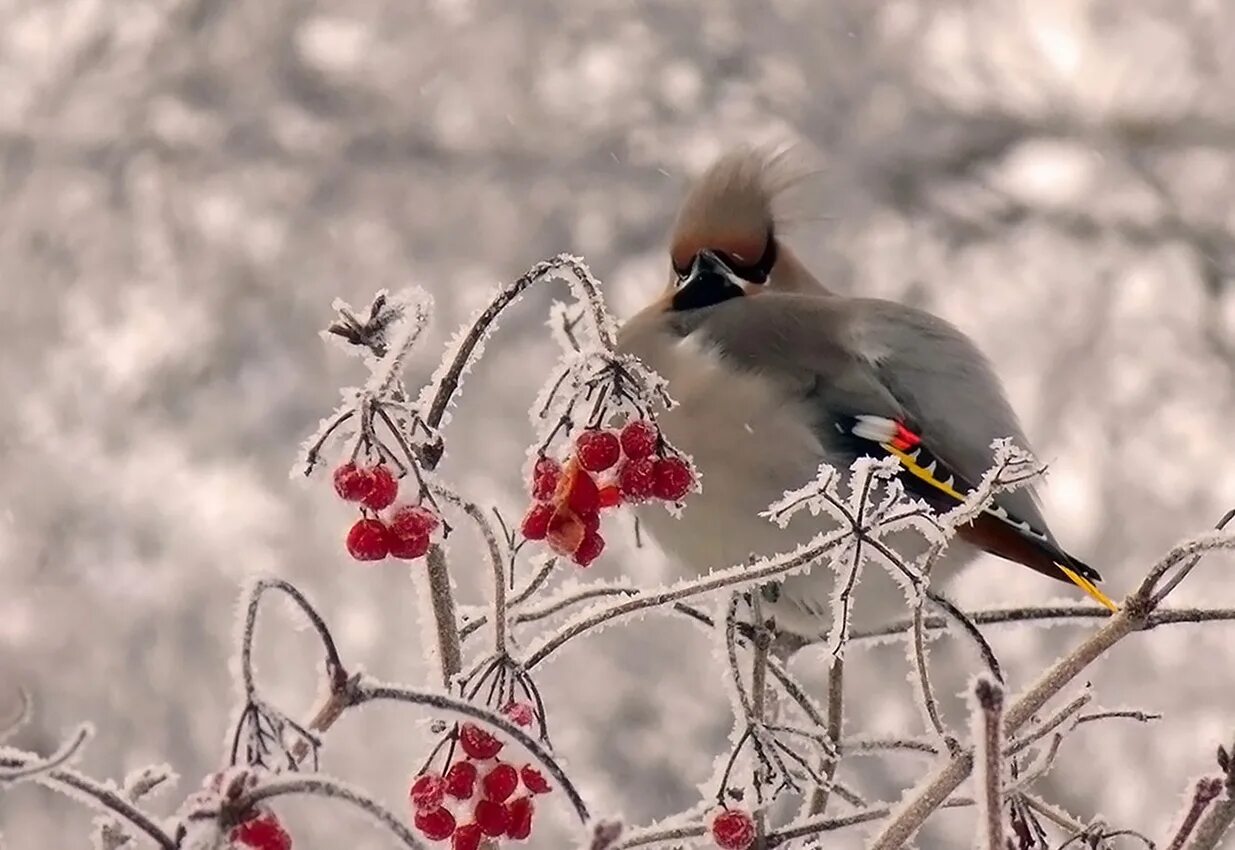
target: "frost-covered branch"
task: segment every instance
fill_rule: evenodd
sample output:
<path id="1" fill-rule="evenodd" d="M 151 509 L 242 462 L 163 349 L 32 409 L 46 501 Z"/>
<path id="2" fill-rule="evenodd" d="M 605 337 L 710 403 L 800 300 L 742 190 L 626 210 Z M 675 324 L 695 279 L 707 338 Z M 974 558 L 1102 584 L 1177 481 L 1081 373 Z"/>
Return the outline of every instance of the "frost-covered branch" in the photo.
<path id="1" fill-rule="evenodd" d="M 598 282 L 580 258 L 567 254 L 561 254 L 553 258 L 537 263 L 512 283 L 502 286 L 488 305 L 464 325 L 439 371 L 421 396 L 420 409 L 426 410 L 425 419 L 428 428 L 435 430 L 439 428 L 454 396 L 459 389 L 464 375 L 481 355 L 484 343 L 500 314 L 532 285 L 551 276 L 560 277 L 568 282 L 580 302 L 586 304 L 592 320 L 592 329 L 600 345 L 609 351 L 616 347 L 616 325 L 605 307 Z M 441 458 L 443 446 L 439 445 L 426 447 L 424 458 L 427 469 L 433 469 Z"/>
<path id="2" fill-rule="evenodd" d="M 403 821 L 371 797 L 332 778 L 319 775 L 278 776 L 261 782 L 244 796 L 241 806 L 250 807 L 267 800 L 289 795 L 307 795 L 343 801 L 359 809 L 384 826 L 399 839 L 402 844 L 411 850 L 426 850 L 426 845 L 419 841 Z"/>
<path id="3" fill-rule="evenodd" d="M 1003 803 L 1003 719 L 1004 693 L 1001 684 L 986 678 L 979 678 L 972 689 L 974 737 L 976 748 L 975 760 L 979 773 L 976 784 L 980 818 L 977 847 L 987 850 L 1005 850 L 1002 809 Z"/>
<path id="4" fill-rule="evenodd" d="M 1216 801 L 1205 813 L 1196 827 L 1191 843 L 1187 845 L 1189 850 L 1216 850 L 1235 822 L 1235 757 L 1232 750 L 1220 745 L 1217 756 L 1218 765 L 1224 774 L 1215 788 L 1212 784 L 1208 790 L 1215 790 L 1219 792 Z M 1201 790 L 1198 786 L 1197 796 L 1201 796 Z"/>
<path id="5" fill-rule="evenodd" d="M 1235 535 L 1217 533 L 1199 537 L 1176 546 L 1151 568 L 1138 590 L 1128 597 L 1119 611 L 1108 619 L 1102 628 L 1053 665 L 1023 694 L 1011 704 L 1004 717 L 1004 735 L 1013 735 L 1037 713 L 1045 703 L 1118 642 L 1129 635 L 1146 627 L 1154 610 L 1162 599 L 1152 595 L 1157 581 L 1173 567 L 1185 559 L 1209 551 L 1235 548 Z M 868 850 L 894 850 L 909 840 L 927 818 L 970 774 L 973 764 L 973 751 L 966 750 L 958 753 L 933 776 L 911 791 L 901 811 L 879 832 Z"/>
<path id="6" fill-rule="evenodd" d="M 41 774 L 48 773 L 72 761 L 94 732 L 90 724 L 83 724 L 51 755 L 45 758 L 27 762 L 24 766 L 5 769 L 0 769 L 0 784 L 36 778 Z M 6 749 L 0 748 L 0 755 L 5 753 Z"/>

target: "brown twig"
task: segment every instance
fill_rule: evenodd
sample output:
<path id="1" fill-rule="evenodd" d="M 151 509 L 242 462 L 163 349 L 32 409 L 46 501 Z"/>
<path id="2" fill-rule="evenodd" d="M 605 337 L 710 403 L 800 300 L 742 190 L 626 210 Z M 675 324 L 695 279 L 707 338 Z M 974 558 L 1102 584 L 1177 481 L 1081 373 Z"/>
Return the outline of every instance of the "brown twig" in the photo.
<path id="1" fill-rule="evenodd" d="M 978 846 L 991 850 L 1004 850 L 1002 809 L 1003 799 L 1003 722 L 1004 692 L 999 684 L 987 678 L 979 678 L 974 687 L 975 717 L 976 763 L 978 768 L 977 787 L 980 791 L 979 804 L 982 810 Z"/>

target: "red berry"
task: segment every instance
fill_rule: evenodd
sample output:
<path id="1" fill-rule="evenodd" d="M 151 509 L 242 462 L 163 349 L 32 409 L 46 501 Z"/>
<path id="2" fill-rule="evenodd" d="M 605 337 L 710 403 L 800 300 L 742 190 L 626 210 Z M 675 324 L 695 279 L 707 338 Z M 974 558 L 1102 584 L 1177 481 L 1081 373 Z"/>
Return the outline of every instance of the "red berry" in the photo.
<path id="1" fill-rule="evenodd" d="M 475 806 L 474 815 L 475 821 L 481 831 L 486 835 L 493 837 L 500 836 L 506 831 L 509 821 L 507 810 L 503 803 L 489 799 L 482 799 Z"/>
<path id="2" fill-rule="evenodd" d="M 656 449 L 659 441 L 659 433 L 655 424 L 647 420 L 638 419 L 628 422 L 623 428 L 620 434 L 620 442 L 622 450 L 628 459 L 635 460 L 651 456 Z"/>
<path id="3" fill-rule="evenodd" d="M 723 811 L 714 818 L 711 825 L 711 831 L 716 844 L 724 850 L 745 850 L 754 843 L 755 835 L 755 828 L 753 820 L 747 812 L 735 809 Z"/>
<path id="4" fill-rule="evenodd" d="M 519 773 L 512 765 L 505 763 L 499 763 L 483 777 L 482 784 L 485 797 L 502 803 L 509 798 L 517 788 L 519 780 Z"/>
<path id="5" fill-rule="evenodd" d="M 437 512 L 430 507 L 421 505 L 399 507 L 393 514 L 388 525 L 393 535 L 400 538 L 428 537 L 437 529 L 441 522 Z"/>
<path id="6" fill-rule="evenodd" d="M 388 467 L 384 465 L 378 465 L 372 469 L 373 483 L 371 488 L 362 498 L 363 504 L 373 510 L 383 510 L 394 502 L 397 497 L 399 486 L 398 482 Z"/>
<path id="7" fill-rule="evenodd" d="M 478 850 L 483 837 L 482 828 L 475 822 L 458 826 L 453 835 L 451 846 L 452 850 Z"/>
<path id="8" fill-rule="evenodd" d="M 531 492 L 534 499 L 541 501 L 547 501 L 552 499 L 562 473 L 561 464 L 555 459 L 545 456 L 540 456 L 536 462 L 533 469 Z"/>
<path id="9" fill-rule="evenodd" d="M 451 836 L 456 827 L 456 820 L 449 810 L 442 808 L 416 812 L 414 819 L 414 825 L 430 840 L 442 840 Z"/>
<path id="10" fill-rule="evenodd" d="M 606 542 L 597 530 L 589 529 L 573 555 L 574 562 L 581 567 L 588 567 L 603 551 Z"/>
<path id="11" fill-rule="evenodd" d="M 667 501 L 680 501 L 690 490 L 694 483 L 694 475 L 689 465 L 683 459 L 676 457 L 660 458 L 655 462 L 654 477 L 654 494 L 657 498 Z"/>
<path id="12" fill-rule="evenodd" d="M 599 499 L 599 505 L 602 509 L 613 507 L 621 503 L 622 499 L 621 491 L 619 486 L 611 484 L 600 488 L 598 495 Z"/>
<path id="13" fill-rule="evenodd" d="M 408 560 L 416 559 L 424 556 L 430 547 L 430 538 L 426 535 L 422 535 L 410 537 L 399 537 L 391 535 L 389 542 L 390 555 L 396 558 Z"/>
<path id="14" fill-rule="evenodd" d="M 595 514 L 599 509 L 599 489 L 593 476 L 579 465 L 571 463 L 567 467 L 555 495 L 555 500 L 581 515 Z"/>
<path id="15" fill-rule="evenodd" d="M 542 503 L 535 503 L 529 509 L 522 522 L 521 531 L 525 538 L 531 540 L 540 540 L 544 539 L 548 531 L 550 521 L 555 511 L 554 507 L 550 504 Z"/>
<path id="16" fill-rule="evenodd" d="M 353 558 L 359 561 L 374 561 L 384 559 L 389 553 L 389 536 L 385 525 L 378 519 L 362 519 L 353 524 L 346 537 L 346 548 Z"/>
<path id="17" fill-rule="evenodd" d="M 629 502 L 641 502 L 651 497 L 654 491 L 655 483 L 655 460 L 648 457 L 627 461 L 620 469 L 618 477 L 618 484 L 624 499 Z"/>
<path id="18" fill-rule="evenodd" d="M 580 464 L 584 469 L 594 472 L 604 471 L 614 466 L 620 458 L 621 448 L 618 436 L 611 431 L 595 430 L 588 430 L 581 433 L 576 440 L 576 456 Z"/>
<path id="19" fill-rule="evenodd" d="M 510 801 L 506 806 L 508 821 L 506 835 L 512 839 L 521 840 L 525 839 L 530 835 L 534 808 L 531 798 L 527 796 L 522 796 Z"/>
<path id="20" fill-rule="evenodd" d="M 445 796 L 446 784 L 442 777 L 435 773 L 426 773 L 416 777 L 410 788 L 410 797 L 412 804 L 417 811 L 433 810 L 441 807 Z"/>
<path id="21" fill-rule="evenodd" d="M 366 467 L 359 467 L 353 462 L 348 462 L 337 468 L 333 474 L 333 482 L 336 492 L 342 499 L 353 502 L 362 500 L 372 489 L 374 481 L 372 471 Z"/>
<path id="22" fill-rule="evenodd" d="M 231 830 L 229 838 L 233 845 L 238 845 L 256 850 L 291 850 L 292 839 L 272 812 L 261 812 L 237 825 Z"/>
<path id="23" fill-rule="evenodd" d="M 585 536 L 586 530 L 584 523 L 576 514 L 568 509 L 560 509 L 555 512 L 549 522 L 546 537 L 550 547 L 559 555 L 572 555 L 578 548 Z"/>
<path id="24" fill-rule="evenodd" d="M 477 779 L 478 773 L 476 766 L 472 763 L 467 761 L 459 761 L 452 765 L 445 775 L 445 791 L 453 797 L 463 800 L 468 799 L 473 796 L 475 783 Z"/>
<path id="25" fill-rule="evenodd" d="M 465 753 L 473 759 L 482 760 L 495 757 L 505 745 L 489 732 L 472 723 L 464 723 L 461 727 L 459 737 L 460 744 Z"/>
<path id="26" fill-rule="evenodd" d="M 517 725 L 523 727 L 529 727 L 534 723 L 535 715 L 532 706 L 526 703 L 512 701 L 504 707 L 503 712 L 509 719 Z"/>
<path id="27" fill-rule="evenodd" d="M 548 793 L 552 790 L 550 785 L 541 772 L 529 764 L 522 767 L 520 774 L 524 787 L 533 794 L 543 794 Z"/>

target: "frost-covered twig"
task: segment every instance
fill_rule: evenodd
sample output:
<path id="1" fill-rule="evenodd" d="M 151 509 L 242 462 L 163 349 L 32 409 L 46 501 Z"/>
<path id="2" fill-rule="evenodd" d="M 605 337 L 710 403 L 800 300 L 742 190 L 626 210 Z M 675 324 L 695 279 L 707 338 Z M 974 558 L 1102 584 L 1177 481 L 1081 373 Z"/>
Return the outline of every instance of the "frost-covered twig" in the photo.
<path id="1" fill-rule="evenodd" d="M 1164 583 L 1163 587 L 1154 594 L 1155 602 L 1166 598 L 1178 584 L 1184 580 L 1191 571 L 1196 567 L 1200 560 L 1202 554 L 1198 553 L 1190 558 L 1187 563 L 1182 566 L 1171 579 Z M 1231 509 L 1221 517 L 1215 526 L 1215 531 L 1222 531 L 1235 517 L 1235 509 Z"/>
<path id="2" fill-rule="evenodd" d="M 1086 692 L 1029 732 L 1025 736 L 1010 743 L 1005 751 L 1004 756 L 1013 756 L 1025 750 L 1061 726 L 1075 715 L 1092 700 L 1092 695 Z"/>
<path id="3" fill-rule="evenodd" d="M 57 790 L 72 789 L 72 796 L 84 795 L 92 800 L 104 811 L 119 817 L 148 836 L 164 850 L 176 850 L 176 844 L 173 838 L 157 824 L 153 818 L 142 811 L 110 787 L 69 768 L 62 767 L 40 772 L 35 779 L 39 782 Z M 19 756 L 6 751 L 0 751 L 0 769 L 11 769 L 22 770 L 39 761 L 38 757 L 31 754 Z"/>
<path id="4" fill-rule="evenodd" d="M 632 598 L 577 617 L 540 643 L 528 656 L 526 666 L 531 669 L 573 638 L 620 618 L 719 590 L 759 584 L 804 568 L 820 560 L 847 538 L 847 531 L 817 536 L 812 542 L 790 553 L 751 565 L 743 564 L 713 572 L 701 579 L 679 583 L 670 587 L 645 591 Z"/>
<path id="5" fill-rule="evenodd" d="M 443 683 L 448 689 L 456 676 L 462 669 L 462 654 L 451 582 L 445 555 L 440 545 L 433 543 L 427 554 L 426 572 L 429 589 L 429 596 L 437 639 L 437 650 Z"/>
<path id="6" fill-rule="evenodd" d="M 1215 777 L 1204 777 L 1196 782 L 1189 806 L 1178 829 L 1167 846 L 1166 850 L 1183 850 L 1186 842 L 1209 805 L 1220 795 L 1223 785 L 1222 779 Z"/>
<path id="7" fill-rule="evenodd" d="M 41 774 L 48 773 L 70 762 L 78 753 L 94 732 L 90 724 L 82 724 L 53 754 L 45 758 L 27 762 L 24 766 L 0 770 L 0 784 L 36 778 Z M 0 749 L 0 754 L 4 753 L 5 749 Z"/>
<path id="8" fill-rule="evenodd" d="M 1119 611 L 1109 618 L 1101 629 L 1052 666 L 1022 695 L 1009 708 L 1005 716 L 1005 735 L 1015 734 L 1049 700 L 1098 658 L 1129 634 L 1145 628 L 1160 599 L 1152 595 L 1157 581 L 1174 565 L 1191 556 L 1214 550 L 1235 548 L 1235 535 L 1217 533 L 1206 535 L 1179 544 L 1151 568 L 1138 590 L 1129 596 Z M 911 791 L 903 808 L 874 839 L 868 850 L 894 850 L 908 841 L 934 809 L 969 776 L 973 762 L 973 751 L 963 751 L 954 756 L 940 771 Z"/>
<path id="9" fill-rule="evenodd" d="M 1235 822 L 1235 751 L 1219 745 L 1217 756 L 1218 765 L 1224 774 L 1220 781 L 1220 797 L 1205 813 L 1197 826 L 1188 850 L 1215 850 Z"/>
<path id="10" fill-rule="evenodd" d="M 0 744 L 19 729 L 30 719 L 32 712 L 33 700 L 28 690 L 21 686 L 17 689 L 18 703 L 10 717 L 0 718 Z"/>
<path id="11" fill-rule="evenodd" d="M 838 755 L 844 752 L 841 742 L 844 706 L 844 656 L 833 656 L 829 667 L 827 717 L 825 726 L 828 737 Z M 835 756 L 824 764 L 823 781 L 812 794 L 808 806 L 808 815 L 823 815 L 826 811 L 831 788 L 840 759 Z"/>
<path id="12" fill-rule="evenodd" d="M 437 693 L 419 691 L 395 685 L 382 683 L 362 678 L 356 688 L 356 705 L 377 701 L 388 700 L 409 703 L 461 715 L 480 721 L 510 737 L 532 755 L 564 791 L 581 821 L 588 822 L 588 810 L 576 788 L 558 762 L 544 746 L 507 718 L 464 700 Z"/>
<path id="13" fill-rule="evenodd" d="M 978 679 L 973 688 L 974 716 L 974 736 L 976 752 L 978 804 L 981 812 L 977 846 L 986 850 L 1004 850 L 1002 809 L 1003 803 L 1003 719 L 1004 693 L 1001 685 L 990 679 L 983 677 Z"/>
<path id="14" fill-rule="evenodd" d="M 439 498 L 462 509 L 475 524 L 485 542 L 492 570 L 493 600 L 494 650 L 498 655 L 506 652 L 507 629 L 506 572 L 505 561 L 498 538 L 485 514 L 477 505 L 438 483 L 433 483 L 429 489 Z M 431 576 L 430 581 L 435 618 L 439 635 L 439 648 L 443 653 L 443 675 L 448 682 L 461 668 L 461 650 L 457 619 L 453 598 L 446 598 L 450 590 L 448 580 L 443 593 Z M 447 667 L 454 668 L 447 674 Z M 445 663 L 448 657 L 452 663 Z"/>
<path id="15" fill-rule="evenodd" d="M 263 781 L 245 795 L 239 805 L 248 809 L 263 801 L 287 795 L 309 795 L 344 801 L 365 812 L 384 826 L 400 840 L 404 846 L 413 850 L 426 850 L 426 845 L 419 841 L 402 820 L 372 798 L 330 777 L 318 775 L 279 776 Z"/>
<path id="16" fill-rule="evenodd" d="M 552 275 L 568 281 L 579 300 L 587 305 L 591 315 L 593 331 L 602 347 L 612 351 L 616 345 L 616 327 L 604 304 L 599 284 L 581 259 L 568 254 L 561 254 L 553 258 L 537 263 L 512 283 L 502 286 L 488 305 L 461 330 L 453 351 L 421 397 L 420 409 L 427 411 L 425 421 L 430 430 L 439 428 L 465 373 L 479 355 L 480 347 L 500 314 L 530 286 Z M 427 469 L 433 469 L 442 457 L 442 445 L 427 446 L 423 458 Z"/>

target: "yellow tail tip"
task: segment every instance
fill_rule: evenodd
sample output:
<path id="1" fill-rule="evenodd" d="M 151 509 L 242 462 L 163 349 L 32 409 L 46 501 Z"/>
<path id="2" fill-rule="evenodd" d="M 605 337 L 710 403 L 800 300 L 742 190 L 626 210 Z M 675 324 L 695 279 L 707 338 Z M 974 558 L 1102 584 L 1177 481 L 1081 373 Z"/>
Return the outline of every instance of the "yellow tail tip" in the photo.
<path id="1" fill-rule="evenodd" d="M 1057 564 L 1060 570 L 1077 586 L 1097 602 L 1112 612 L 1118 612 L 1118 606 L 1095 585 L 1089 580 L 1083 577 L 1063 564 Z"/>

